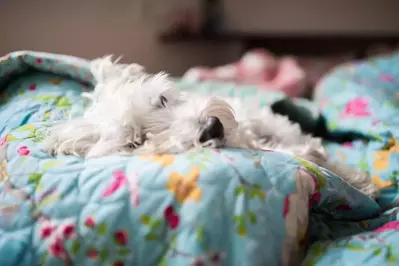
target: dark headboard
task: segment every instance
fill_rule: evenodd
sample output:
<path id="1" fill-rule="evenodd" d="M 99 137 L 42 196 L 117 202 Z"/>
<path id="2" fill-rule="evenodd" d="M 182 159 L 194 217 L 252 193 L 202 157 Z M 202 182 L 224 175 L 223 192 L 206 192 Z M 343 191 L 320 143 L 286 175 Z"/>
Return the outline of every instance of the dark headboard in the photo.
<path id="1" fill-rule="evenodd" d="M 208 36 L 196 35 L 165 34 L 161 36 L 161 40 L 166 43 L 185 42 L 239 42 L 243 48 L 243 52 L 253 48 L 266 48 L 277 55 L 288 54 L 300 56 L 321 56 L 339 54 L 350 52 L 355 54 L 357 58 L 363 58 L 368 48 L 373 45 L 384 45 L 393 48 L 399 44 L 399 34 L 384 34 L 380 33 L 358 34 L 295 34 L 275 34 L 267 33 L 263 34 L 233 33 L 234 32 Z"/>

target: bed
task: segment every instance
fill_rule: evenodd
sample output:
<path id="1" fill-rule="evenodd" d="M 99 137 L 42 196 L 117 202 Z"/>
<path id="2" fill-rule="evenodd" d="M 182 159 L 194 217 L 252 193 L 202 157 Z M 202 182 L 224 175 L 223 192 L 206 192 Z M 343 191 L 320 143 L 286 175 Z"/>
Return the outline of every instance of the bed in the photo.
<path id="1" fill-rule="evenodd" d="M 369 61 L 347 64 L 334 70 L 319 83 L 314 102 L 300 101 L 305 107 L 322 108 L 329 130 L 337 133 L 352 130 L 371 137 L 369 142 L 356 141 L 342 145 L 326 143 L 334 160 L 340 160 L 369 172 L 373 180 L 382 190 L 382 196 L 376 201 L 366 196 L 341 180 L 339 176 L 302 159 L 276 152 L 235 149 L 199 150 L 177 155 L 151 155 L 136 157 L 113 156 L 87 160 L 71 156 L 53 157 L 42 150 L 42 142 L 46 129 L 58 120 L 81 115 L 87 103 L 79 96 L 82 91 L 90 90 L 95 83 L 85 59 L 52 54 L 23 51 L 8 54 L 0 60 L 0 265 L 174 265 L 226 265 L 230 266 L 255 265 L 397 265 L 399 261 L 399 239 L 396 201 L 399 158 L 398 153 L 398 101 L 399 55 L 375 58 Z M 275 92 L 261 92 L 254 87 L 212 82 L 190 83 L 175 79 L 178 89 L 242 97 L 253 99 L 254 104 L 269 105 L 284 96 Z"/>

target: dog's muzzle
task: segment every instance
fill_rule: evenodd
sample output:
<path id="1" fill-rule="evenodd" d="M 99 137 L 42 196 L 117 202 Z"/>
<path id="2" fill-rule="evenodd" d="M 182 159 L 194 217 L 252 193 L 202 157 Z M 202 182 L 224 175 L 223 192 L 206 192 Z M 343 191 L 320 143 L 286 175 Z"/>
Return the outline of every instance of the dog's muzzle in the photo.
<path id="1" fill-rule="evenodd" d="M 218 118 L 214 116 L 209 116 L 207 119 L 200 132 L 200 136 L 199 141 L 200 143 L 204 143 L 208 141 L 216 139 L 219 140 L 223 140 L 224 136 L 224 129 L 223 125 L 219 119 L 220 118 Z"/>

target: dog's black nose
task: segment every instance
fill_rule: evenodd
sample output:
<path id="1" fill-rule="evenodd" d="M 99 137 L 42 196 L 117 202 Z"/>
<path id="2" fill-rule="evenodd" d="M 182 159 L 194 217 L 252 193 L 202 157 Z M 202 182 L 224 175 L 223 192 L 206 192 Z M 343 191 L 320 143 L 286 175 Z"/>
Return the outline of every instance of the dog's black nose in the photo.
<path id="1" fill-rule="evenodd" d="M 224 137 L 224 129 L 222 124 L 219 119 L 219 118 L 213 116 L 209 116 L 211 117 L 208 117 L 204 125 L 199 139 L 200 143 L 203 143 L 209 140 L 216 139 L 223 139 Z"/>

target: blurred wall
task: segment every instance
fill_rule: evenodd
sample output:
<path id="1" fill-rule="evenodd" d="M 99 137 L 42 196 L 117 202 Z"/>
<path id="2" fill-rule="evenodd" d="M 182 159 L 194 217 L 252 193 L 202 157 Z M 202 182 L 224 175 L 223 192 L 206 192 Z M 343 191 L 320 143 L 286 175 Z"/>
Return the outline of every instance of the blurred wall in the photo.
<path id="1" fill-rule="evenodd" d="M 369 32 L 392 33 L 399 34 L 399 0 L 336 0 L 332 1 L 324 0 L 247 0 L 225 0 L 226 4 L 226 16 L 228 21 L 227 26 L 231 29 L 246 31 L 253 31 L 301 32 L 334 33 L 339 32 L 360 34 Z"/>
<path id="2" fill-rule="evenodd" d="M 88 58 L 92 58 L 111 53 L 124 56 L 124 61 L 141 63 L 151 71 L 166 70 L 176 75 L 183 73 L 188 67 L 195 65 L 215 65 L 234 60 L 237 56 L 239 46 L 232 44 L 192 44 L 166 45 L 158 43 L 157 38 L 158 29 L 165 21 L 155 17 L 139 18 L 135 9 L 135 0 L 70 0 L 66 1 L 44 0 L 0 0 L 0 55 L 15 50 L 38 50 L 58 53 L 71 54 Z M 249 31 L 332 31 L 382 31 L 382 30 L 399 32 L 399 0 L 344 0 L 326 1 L 304 0 L 224 0 L 226 8 L 226 25 L 229 29 Z M 140 0 L 154 3 L 168 0 Z"/>
<path id="3" fill-rule="evenodd" d="M 66 1 L 56 0 L 0 0 L 0 55 L 11 51 L 28 49 L 59 53 L 70 54 L 87 58 L 93 58 L 107 54 L 124 55 L 124 61 L 131 62 L 137 62 L 144 65 L 150 71 L 166 70 L 172 74 L 179 75 L 191 66 L 196 65 L 216 65 L 224 63 L 234 57 L 237 50 L 233 47 L 222 45 L 199 44 L 181 45 L 166 45 L 158 43 L 157 38 L 158 30 L 163 21 L 156 18 L 144 19 L 138 17 L 133 0 L 70 0 Z"/>

